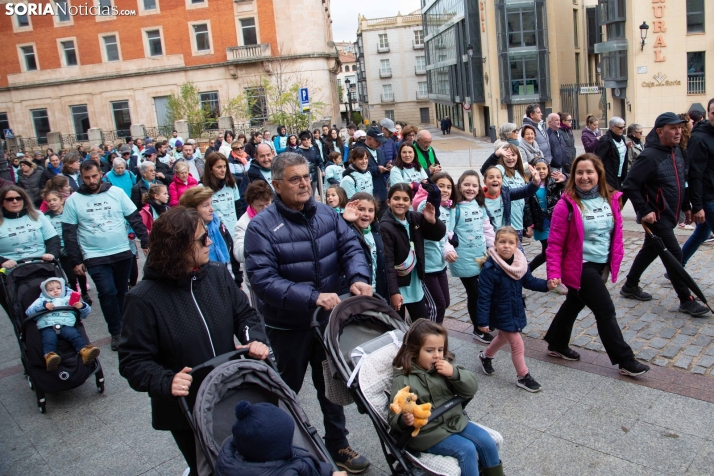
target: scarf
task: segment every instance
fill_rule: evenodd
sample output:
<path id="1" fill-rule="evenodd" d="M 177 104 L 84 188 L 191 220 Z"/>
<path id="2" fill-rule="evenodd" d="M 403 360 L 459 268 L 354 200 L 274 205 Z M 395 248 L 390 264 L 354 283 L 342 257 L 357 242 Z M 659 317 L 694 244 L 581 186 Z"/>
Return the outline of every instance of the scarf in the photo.
<path id="1" fill-rule="evenodd" d="M 367 234 L 371 233 L 371 225 L 364 229 L 362 229 L 362 231 L 363 235 L 367 235 Z"/>
<path id="2" fill-rule="evenodd" d="M 64 200 L 66 200 L 71 194 L 71 192 L 60 192 L 60 193 Z"/>
<path id="3" fill-rule="evenodd" d="M 520 142 L 518 140 L 514 139 L 508 139 L 507 142 L 511 144 L 517 146 L 515 147 L 520 147 Z"/>
<path id="4" fill-rule="evenodd" d="M 561 122 L 560 127 L 562 129 L 565 131 L 569 132 L 573 129 L 572 128 L 570 125 L 564 124 L 566 123 Z"/>
<path id="5" fill-rule="evenodd" d="M 59 175 L 61 172 L 62 166 L 60 163 L 60 166 L 56 167 L 56 168 L 51 165 L 52 164 L 48 162 L 46 168 L 54 173 L 55 175 Z"/>
<path id="6" fill-rule="evenodd" d="M 217 261 L 226 264 L 230 261 L 230 256 L 227 247 L 220 230 L 221 224 L 221 220 L 218 214 L 214 213 L 212 221 L 207 224 L 208 233 L 211 240 L 213 242 L 209 249 L 209 257 L 211 261 Z"/>
<path id="7" fill-rule="evenodd" d="M 526 152 L 528 156 L 532 156 L 533 158 L 538 157 L 542 157 L 542 154 L 536 141 L 534 140 L 533 145 L 529 144 L 526 140 L 522 139 L 519 142 L 521 148 Z"/>
<path id="8" fill-rule="evenodd" d="M 499 192 L 495 195 L 491 195 L 488 193 L 488 189 L 489 188 L 485 187 L 484 188 L 485 197 L 491 199 L 496 199 L 500 197 L 501 192 L 499 189 Z"/>
<path id="9" fill-rule="evenodd" d="M 511 278 L 515 280 L 521 280 L 528 270 L 527 260 L 522 252 L 517 248 L 513 257 L 513 263 L 509 265 L 495 250 L 494 248 L 489 248 L 487 252 L 494 262 Z"/>
<path id="10" fill-rule="evenodd" d="M 443 207 L 447 208 L 451 208 L 453 204 L 453 201 L 451 200 L 447 200 L 445 201 L 441 201 L 440 205 Z"/>
<path id="11" fill-rule="evenodd" d="M 246 211 L 250 219 L 251 219 L 256 216 L 258 212 L 254 210 L 255 209 L 251 206 L 249 204 L 246 210 Z"/>
<path id="12" fill-rule="evenodd" d="M 238 162 L 243 165 L 246 165 L 247 161 L 246 159 L 247 155 L 244 151 L 240 154 L 236 154 L 235 151 L 231 151 L 231 156 L 234 160 L 234 161 Z"/>
<path id="13" fill-rule="evenodd" d="M 153 199 L 149 199 L 147 202 L 150 206 L 156 213 L 160 217 L 164 212 L 168 210 L 168 205 L 159 203 Z"/>
<path id="14" fill-rule="evenodd" d="M 618 136 L 617 135 L 613 133 L 614 134 L 611 134 L 613 140 L 617 142 L 621 142 L 623 140 L 623 136 L 622 135 Z"/>
<path id="15" fill-rule="evenodd" d="M 588 191 L 584 191 L 582 190 L 576 186 L 575 189 L 578 196 L 581 200 L 585 200 L 592 199 L 599 197 L 600 197 L 599 188 L 596 186 L 592 188 L 592 189 Z"/>
<path id="16" fill-rule="evenodd" d="M 642 145 L 642 142 L 640 138 L 637 138 L 633 136 L 629 135 L 627 137 L 634 143 L 640 146 Z"/>
<path id="17" fill-rule="evenodd" d="M 402 168 L 407 169 L 411 169 L 415 167 L 414 161 L 410 163 L 404 163 L 402 164 Z"/>

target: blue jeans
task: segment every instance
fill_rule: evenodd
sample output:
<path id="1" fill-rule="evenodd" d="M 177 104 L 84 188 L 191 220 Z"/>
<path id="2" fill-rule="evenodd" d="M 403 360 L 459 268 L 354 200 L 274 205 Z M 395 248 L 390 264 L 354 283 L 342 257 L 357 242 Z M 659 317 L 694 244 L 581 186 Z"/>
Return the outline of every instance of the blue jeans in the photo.
<path id="1" fill-rule="evenodd" d="M 121 333 L 123 305 L 124 298 L 128 290 L 128 284 L 133 258 L 123 260 L 108 264 L 88 267 L 87 271 L 93 279 L 97 288 L 100 305 L 106 322 L 107 322 L 109 333 L 113 336 Z"/>
<path id="2" fill-rule="evenodd" d="M 682 263 L 684 267 L 688 261 L 697 250 L 702 243 L 708 238 L 714 229 L 714 201 L 712 201 L 703 203 L 703 209 L 705 213 L 705 222 L 696 225 L 695 231 L 691 234 L 689 238 L 682 247 L 683 258 Z"/>
<path id="3" fill-rule="evenodd" d="M 434 454 L 453 457 L 457 459 L 462 472 L 462 476 L 479 476 L 479 460 L 483 468 L 490 468 L 500 464 L 500 459 L 497 447 L 494 440 L 488 432 L 482 428 L 470 422 L 461 433 L 451 435 L 445 439 L 428 449 L 427 452 Z"/>
<path id="4" fill-rule="evenodd" d="M 78 352 L 83 348 L 87 346 L 87 343 L 76 328 L 72 326 L 61 326 L 59 335 L 66 340 L 69 341 Z M 56 352 L 58 339 L 57 335 L 53 327 L 48 327 L 40 330 L 42 340 L 43 354 L 45 355 L 50 352 Z"/>

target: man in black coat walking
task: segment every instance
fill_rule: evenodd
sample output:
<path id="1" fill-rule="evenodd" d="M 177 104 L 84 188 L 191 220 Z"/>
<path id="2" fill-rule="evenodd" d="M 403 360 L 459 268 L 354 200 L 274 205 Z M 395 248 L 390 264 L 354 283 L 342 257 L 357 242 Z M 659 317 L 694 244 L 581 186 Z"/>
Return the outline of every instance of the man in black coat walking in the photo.
<path id="1" fill-rule="evenodd" d="M 687 121 L 678 118 L 676 114 L 670 112 L 661 114 L 656 120 L 655 126 L 647 136 L 646 146 L 626 178 L 622 188 L 627 197 L 631 200 L 637 215 L 637 221 L 646 224 L 655 235 L 661 238 L 669 252 L 681 262 L 682 252 L 673 230 L 677 226 L 680 210 L 684 210 L 687 217 L 691 219 L 691 210 L 685 200 L 685 165 L 679 145 L 682 134 L 682 123 Z M 658 251 L 649 234 L 645 234 L 643 247 L 636 256 L 620 294 L 627 298 L 648 301 L 652 299 L 652 295 L 643 291 L 639 286 L 640 278 L 649 265 L 658 257 Z M 679 311 L 699 318 L 709 313 L 708 309 L 695 301 L 686 285 L 677 279 L 672 269 L 666 269 L 680 300 Z"/>

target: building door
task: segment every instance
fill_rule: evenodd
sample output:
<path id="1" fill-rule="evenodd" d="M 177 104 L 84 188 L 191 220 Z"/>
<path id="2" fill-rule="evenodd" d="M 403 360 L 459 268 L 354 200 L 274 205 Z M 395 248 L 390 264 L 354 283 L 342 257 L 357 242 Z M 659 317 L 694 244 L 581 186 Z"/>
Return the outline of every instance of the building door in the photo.
<path id="1" fill-rule="evenodd" d="M 160 97 L 153 97 L 155 107 L 157 122 L 157 126 L 161 127 L 165 126 L 169 126 L 173 127 L 173 124 L 170 123 L 168 111 L 168 96 L 164 96 Z"/>
<path id="2" fill-rule="evenodd" d="M 491 123 L 490 125 L 490 110 L 488 106 L 484 106 L 483 110 L 484 118 L 484 136 L 489 136 Z"/>
<path id="3" fill-rule="evenodd" d="M 421 123 L 429 123 L 430 121 L 430 108 L 428 107 L 422 107 L 424 108 L 420 108 L 420 119 Z"/>

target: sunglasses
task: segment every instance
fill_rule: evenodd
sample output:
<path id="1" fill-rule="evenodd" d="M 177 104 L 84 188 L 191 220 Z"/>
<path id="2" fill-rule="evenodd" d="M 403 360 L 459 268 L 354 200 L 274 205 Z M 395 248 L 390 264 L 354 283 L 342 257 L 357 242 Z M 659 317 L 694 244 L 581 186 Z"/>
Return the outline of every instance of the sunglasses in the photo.
<path id="1" fill-rule="evenodd" d="M 23 197 L 19 196 L 14 196 L 16 197 L 5 197 L 4 200 L 7 203 L 18 202 L 22 202 L 24 201 Z"/>
<path id="2" fill-rule="evenodd" d="M 232 150 L 242 150 L 245 148 L 243 147 L 233 147 Z"/>
<path id="3" fill-rule="evenodd" d="M 203 235 L 194 241 L 200 242 L 202 246 L 207 247 L 209 246 L 209 240 L 210 242 L 208 230 Z"/>

